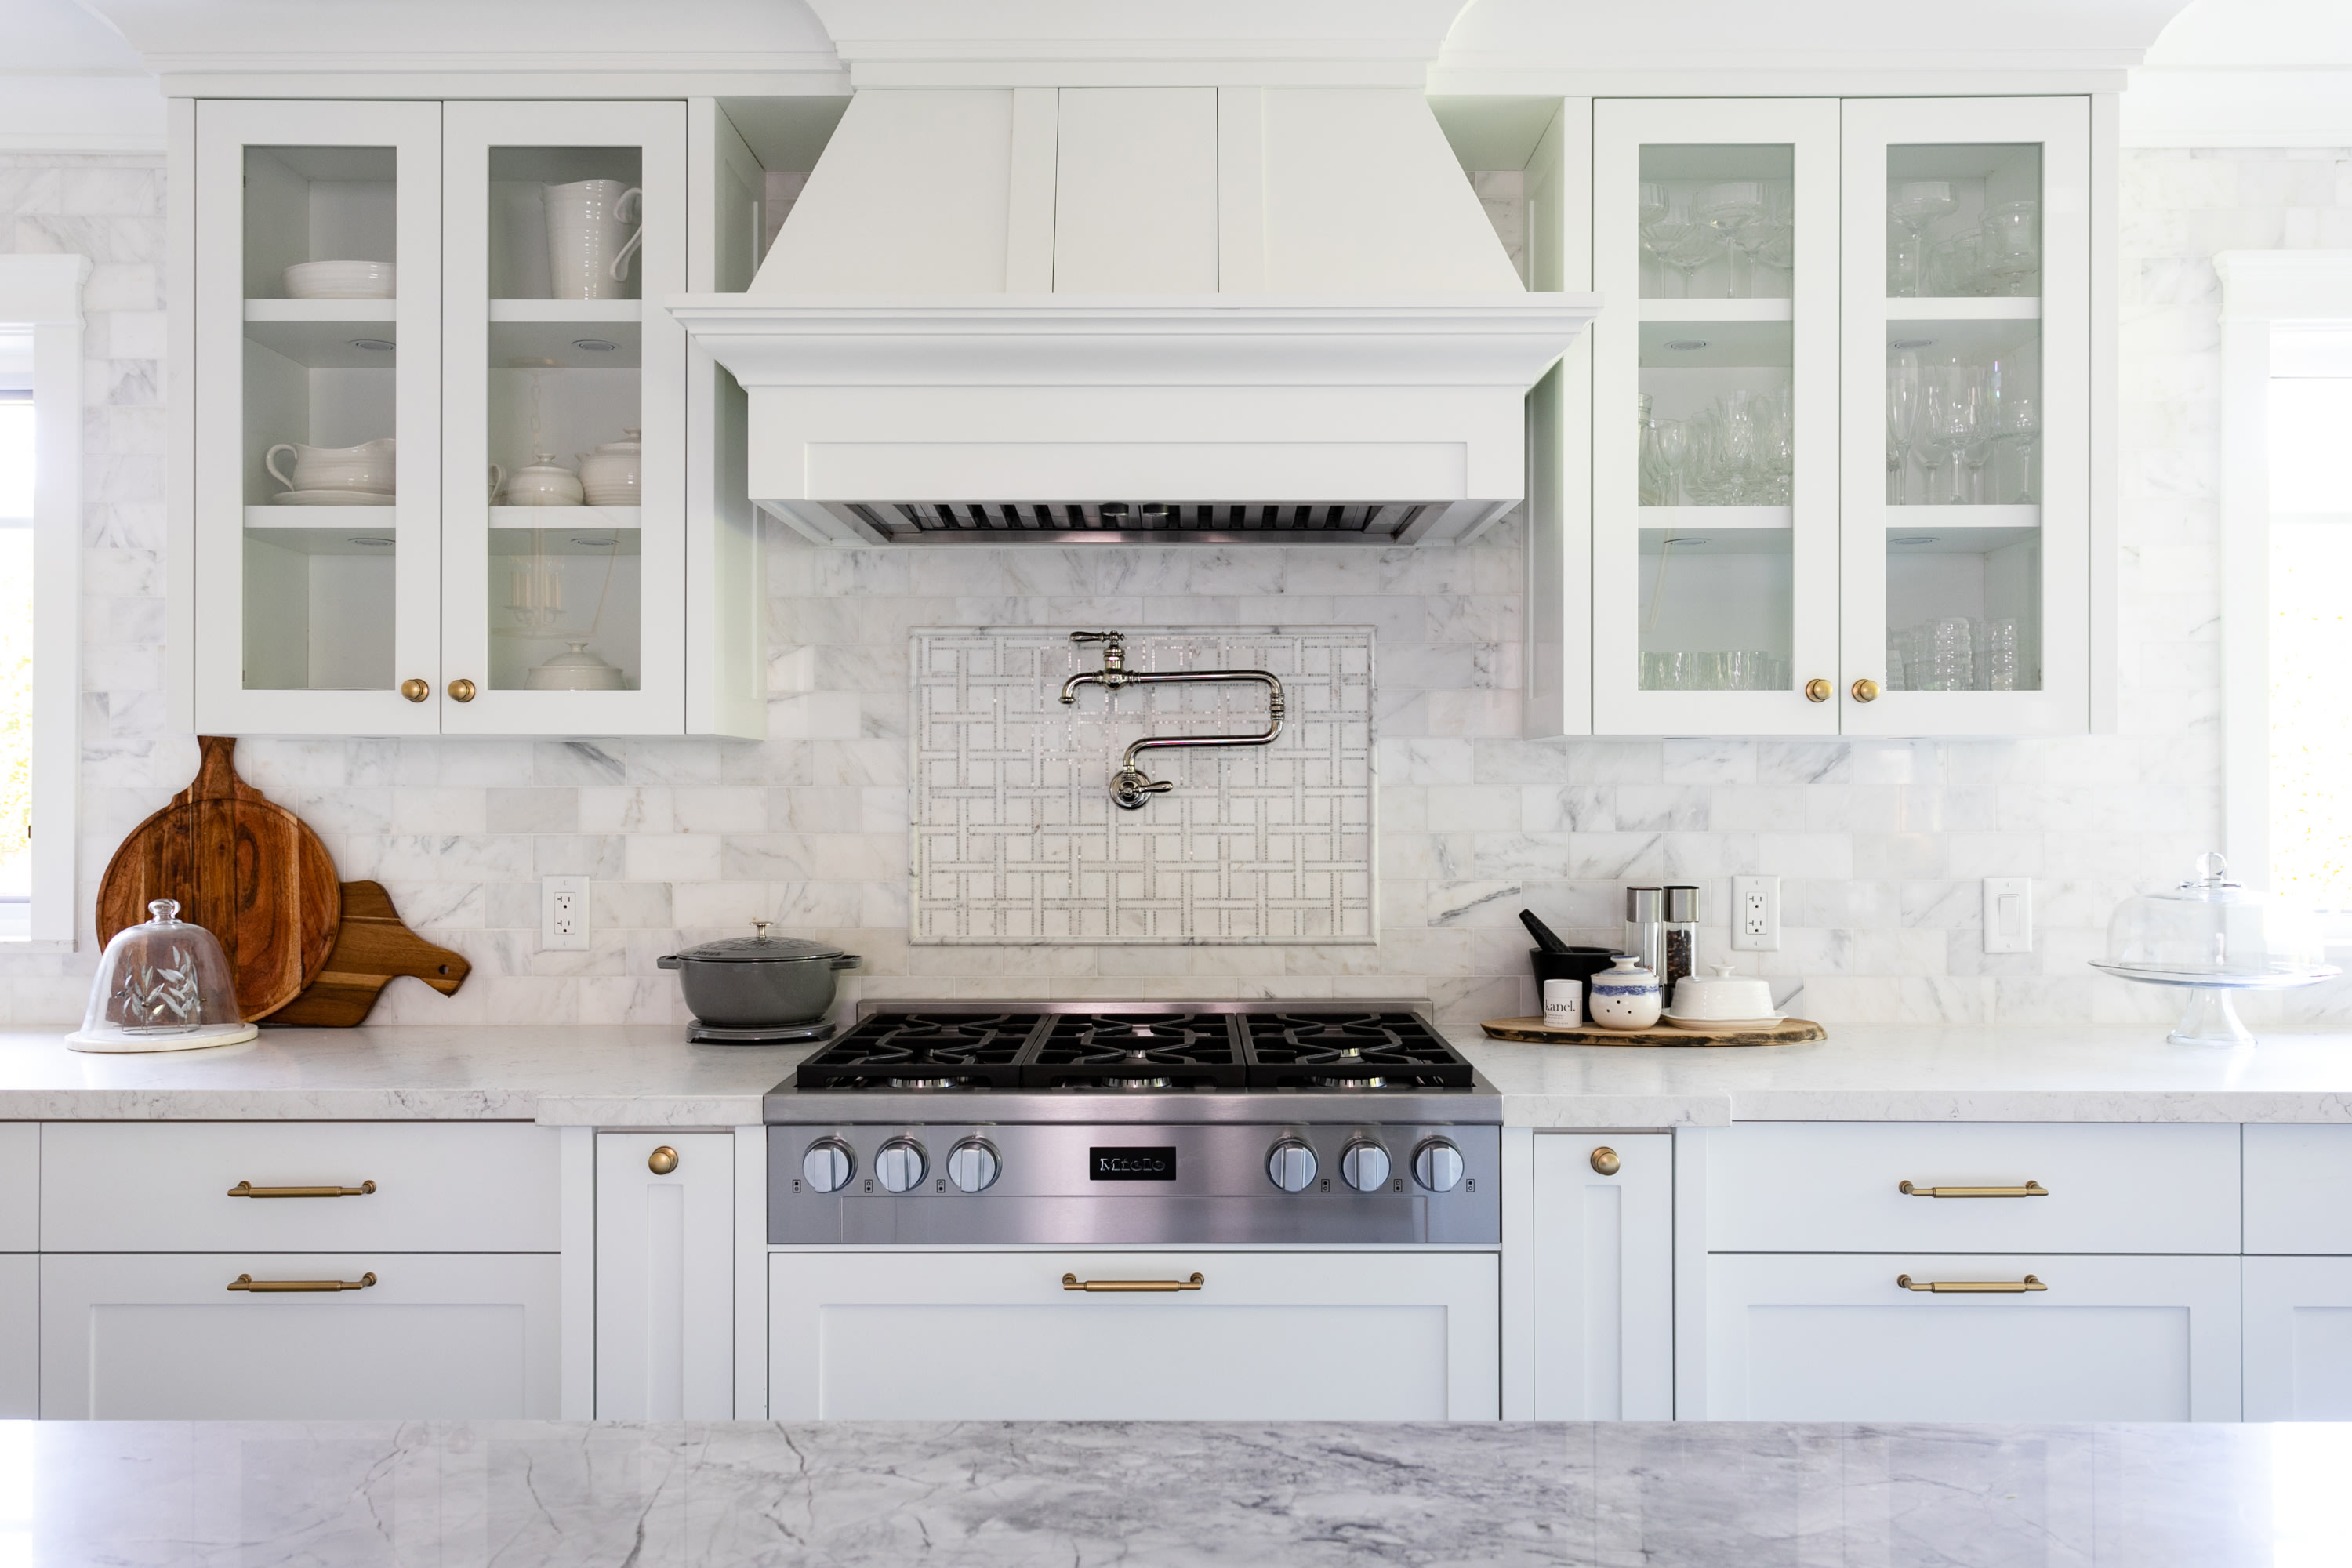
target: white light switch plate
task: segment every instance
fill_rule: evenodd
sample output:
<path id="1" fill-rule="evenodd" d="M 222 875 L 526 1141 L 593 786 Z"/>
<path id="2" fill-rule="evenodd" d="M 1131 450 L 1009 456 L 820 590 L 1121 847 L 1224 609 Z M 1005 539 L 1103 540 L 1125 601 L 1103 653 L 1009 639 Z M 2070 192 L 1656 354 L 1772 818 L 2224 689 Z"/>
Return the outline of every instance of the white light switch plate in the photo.
<path id="1" fill-rule="evenodd" d="M 1989 953 L 2032 952 L 2032 908 L 2031 878 L 1985 878 L 1982 883 L 1983 923 L 1983 951 Z"/>
<path id="2" fill-rule="evenodd" d="M 586 950 L 590 947 L 589 931 L 590 878 L 583 876 L 552 876 L 542 879 L 542 925 L 540 946 L 551 950 Z"/>
<path id="3" fill-rule="evenodd" d="M 1780 947 L 1780 879 L 1776 876 L 1737 876 L 1732 879 L 1732 908 L 1730 913 L 1730 947 L 1736 951 L 1778 951 Z"/>

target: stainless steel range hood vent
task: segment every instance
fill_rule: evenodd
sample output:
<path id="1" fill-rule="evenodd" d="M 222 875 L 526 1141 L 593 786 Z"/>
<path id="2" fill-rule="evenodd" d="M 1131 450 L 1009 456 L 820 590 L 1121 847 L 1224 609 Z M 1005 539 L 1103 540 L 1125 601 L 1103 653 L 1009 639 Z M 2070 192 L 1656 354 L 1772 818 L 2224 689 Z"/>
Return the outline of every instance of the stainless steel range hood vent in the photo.
<path id="1" fill-rule="evenodd" d="M 1449 507 L 1444 502 L 1364 503 L 1178 503 L 1108 501 L 1104 502 L 861 502 L 827 508 L 836 519 L 870 535 L 870 542 L 1006 542 L 1010 537 L 1051 537 L 1071 542 L 1376 542 L 1412 544 L 1444 517 Z"/>

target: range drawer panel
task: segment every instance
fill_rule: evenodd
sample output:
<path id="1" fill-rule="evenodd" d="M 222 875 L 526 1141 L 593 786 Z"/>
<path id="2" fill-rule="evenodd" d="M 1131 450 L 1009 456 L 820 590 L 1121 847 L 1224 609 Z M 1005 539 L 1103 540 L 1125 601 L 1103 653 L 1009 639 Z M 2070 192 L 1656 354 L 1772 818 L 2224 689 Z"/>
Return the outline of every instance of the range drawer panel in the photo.
<path id="1" fill-rule="evenodd" d="M 1818 1123 L 1747 1123 L 1707 1135 L 1707 1247 L 1716 1252 L 2028 1251 L 2228 1254 L 2239 1251 L 2239 1129 L 2233 1125 Z M 2037 1195 L 1926 1196 L 1913 1194 L 1972 1187 L 2006 1194 L 2031 1184 L 2042 1190 Z"/>
<path id="2" fill-rule="evenodd" d="M 2245 1251 L 2251 1254 L 2352 1255 L 2352 1126 L 2248 1125 L 2243 1131 Z"/>
<path id="3" fill-rule="evenodd" d="M 556 1136 L 552 1130 L 518 1123 L 379 1122 L 48 1123 L 43 1136 L 43 1248 L 51 1252 L 330 1251 L 551 1252 L 559 1249 Z M 230 1197 L 242 1185 L 250 1189 L 324 1189 L 345 1195 Z"/>

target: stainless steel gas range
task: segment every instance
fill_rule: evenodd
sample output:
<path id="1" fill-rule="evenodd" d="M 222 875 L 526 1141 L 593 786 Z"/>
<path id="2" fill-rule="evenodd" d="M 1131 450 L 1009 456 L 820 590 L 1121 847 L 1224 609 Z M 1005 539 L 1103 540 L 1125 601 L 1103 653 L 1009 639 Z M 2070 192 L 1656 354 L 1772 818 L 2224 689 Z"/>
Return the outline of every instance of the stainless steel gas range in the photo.
<path id="1" fill-rule="evenodd" d="M 1120 1246 L 1238 1244 L 1493 1247 L 1500 1244 L 1499 1097 L 1409 1003 L 1083 1003 L 866 1005 L 856 1026 L 813 1054 L 764 1100 L 769 1133 L 769 1240 L 772 1245 Z"/>

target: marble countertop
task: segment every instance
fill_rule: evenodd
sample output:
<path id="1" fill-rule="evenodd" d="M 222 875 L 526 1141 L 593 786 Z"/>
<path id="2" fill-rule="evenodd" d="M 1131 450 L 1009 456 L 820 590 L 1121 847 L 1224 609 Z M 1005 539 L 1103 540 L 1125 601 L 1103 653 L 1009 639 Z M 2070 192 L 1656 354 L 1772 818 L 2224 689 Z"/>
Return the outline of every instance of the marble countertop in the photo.
<path id="1" fill-rule="evenodd" d="M 39 1564 L 373 1565 L 809 1564 L 1093 1565 L 1582 1564 L 1622 1568 L 1717 1568 L 1746 1563 L 2017 1568 L 2248 1568 L 2339 1561 L 2352 1507 L 2341 1484 L 2352 1432 L 2342 1426 L 1995 1426 L 1709 1425 L 999 1424 L 95 1423 L 0 1425 L 0 1558 Z"/>
<path id="2" fill-rule="evenodd" d="M 1727 1124 L 1735 1120 L 2255 1121 L 2352 1122 L 2352 1033 L 2278 1030 L 2244 1053 L 2209 1051 L 2167 1045 L 2159 1028 L 2134 1026 L 2032 1029 L 1843 1026 L 1815 1045 L 1675 1048 L 1532 1046 L 1491 1041 L 1471 1029 L 1451 1034 L 1501 1093 L 1507 1125 L 1620 1129 Z M 502 1026 L 268 1030 L 249 1045 L 144 1057 L 69 1052 L 61 1030 L 0 1029 L 0 1120 L 334 1119 L 529 1120 L 557 1125 L 713 1127 L 757 1124 L 763 1093 L 786 1076 L 810 1047 L 688 1046 L 676 1026 Z"/>

